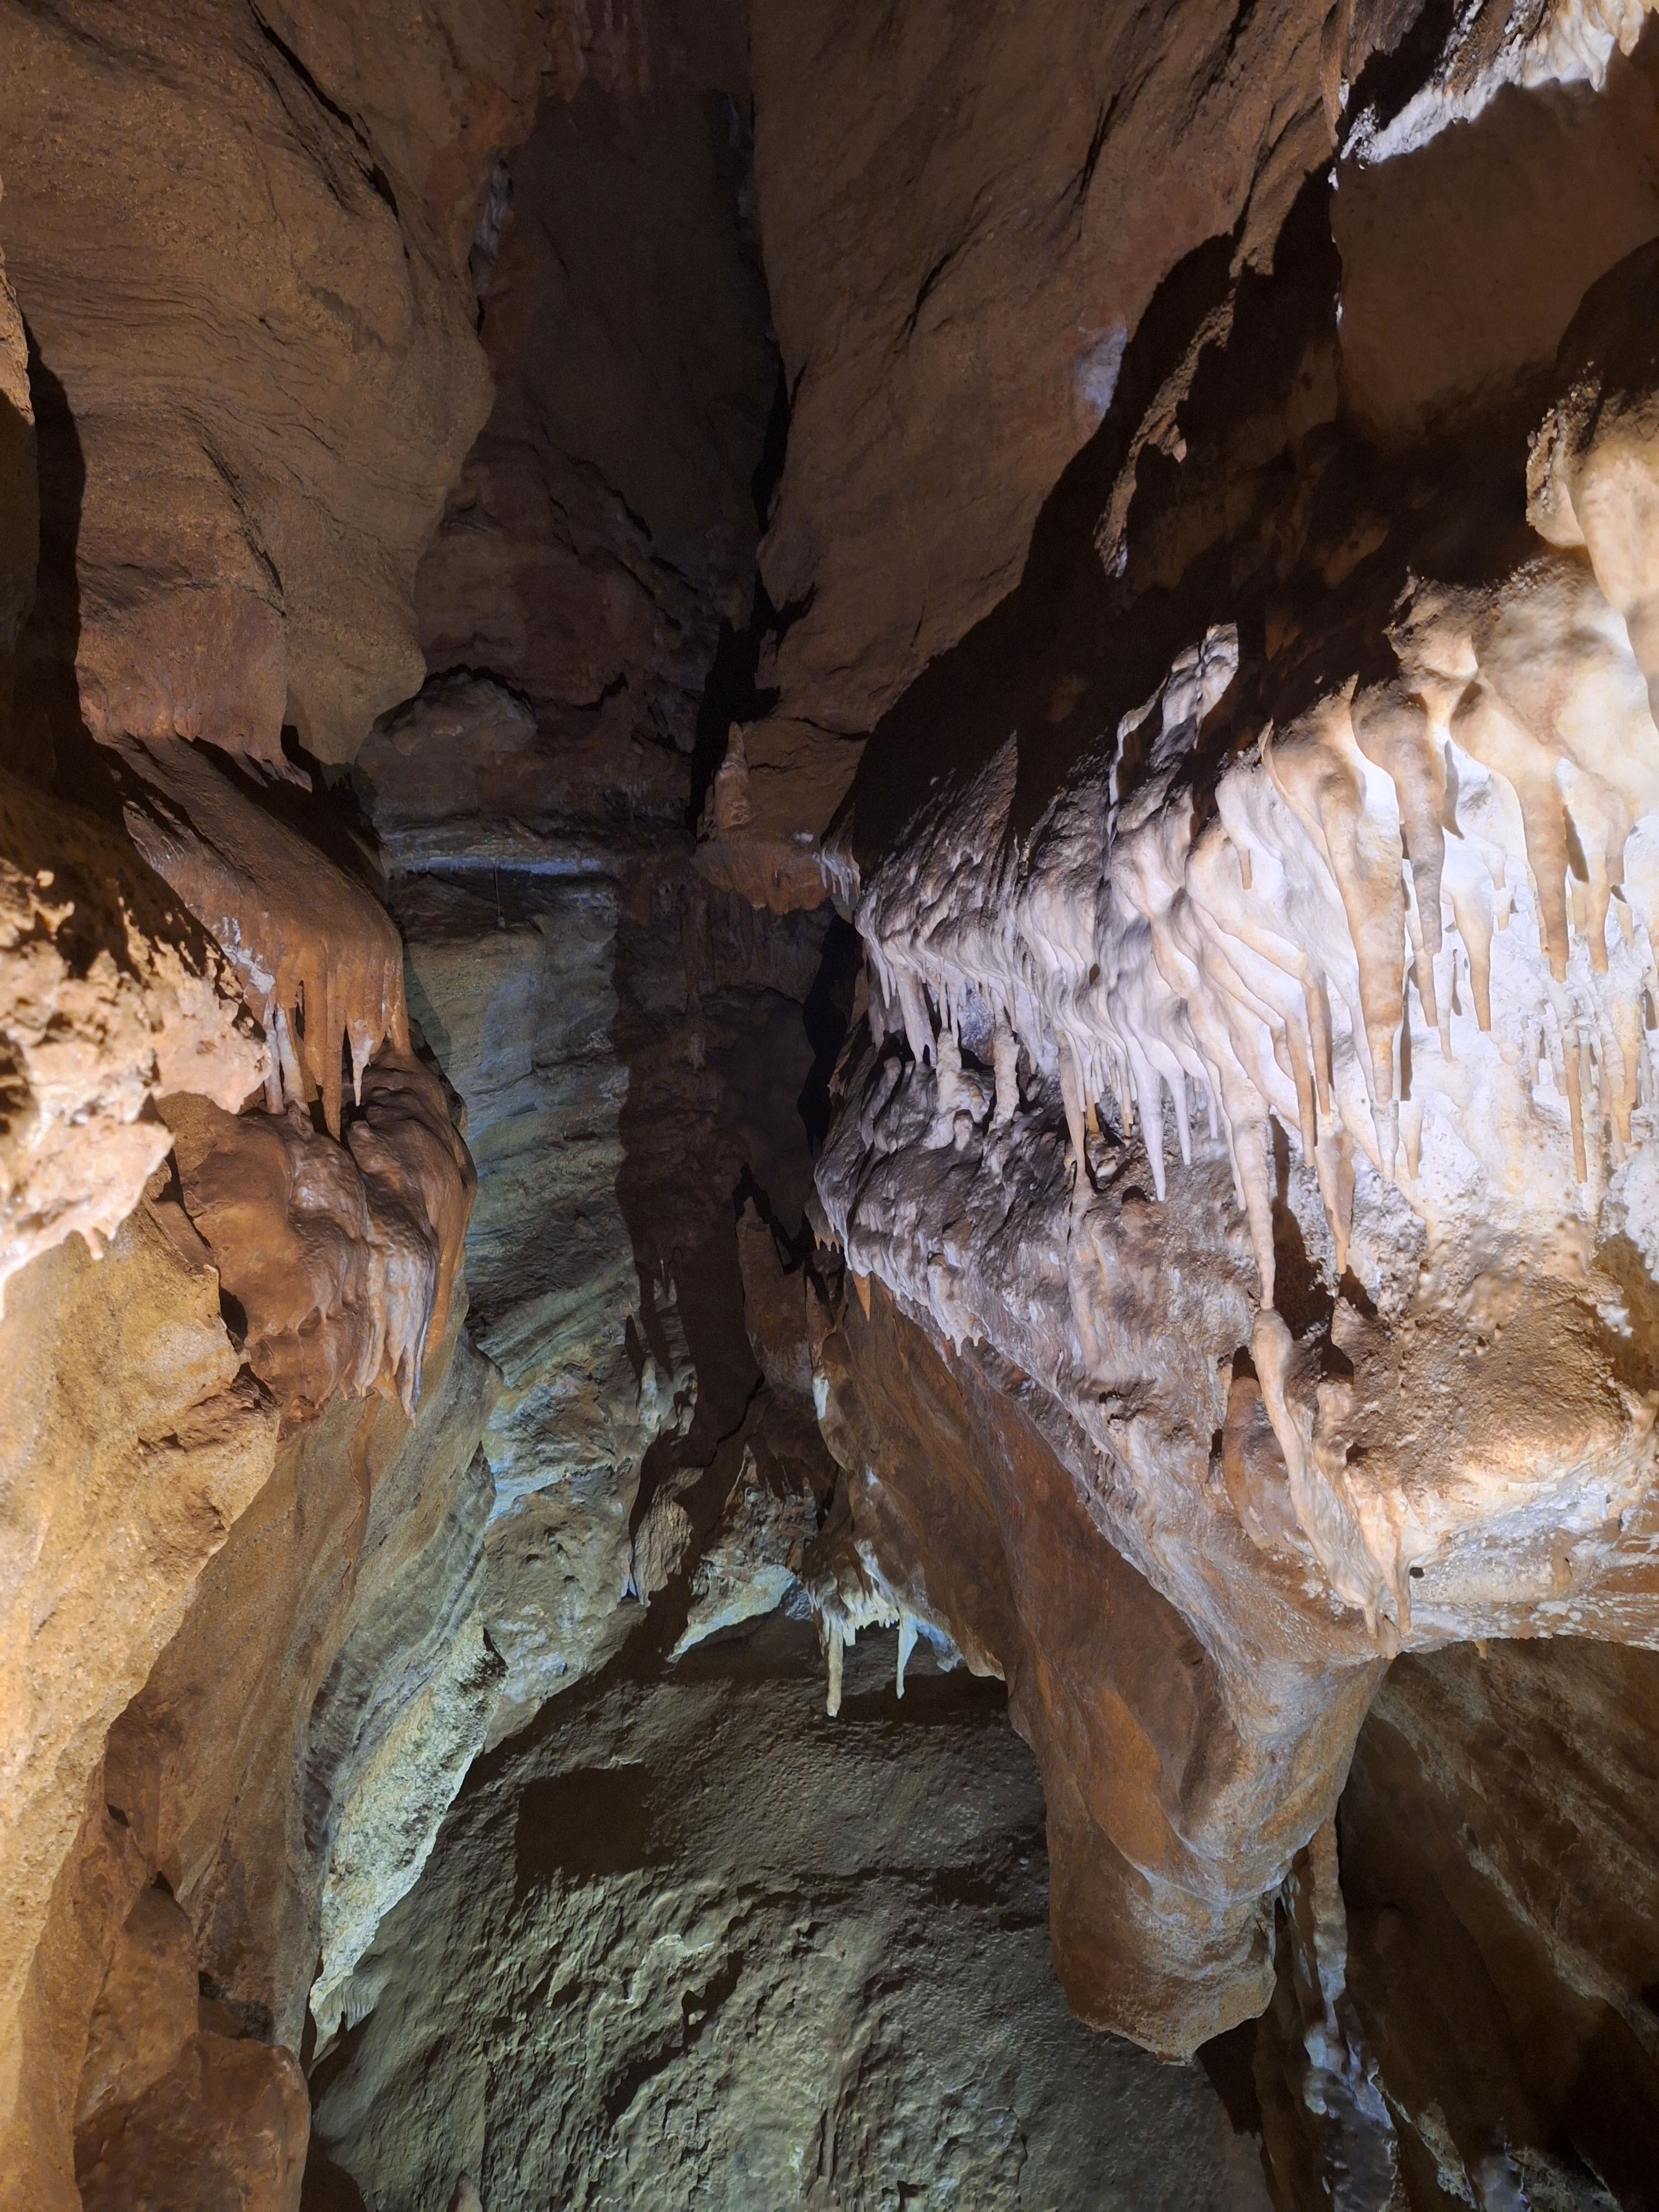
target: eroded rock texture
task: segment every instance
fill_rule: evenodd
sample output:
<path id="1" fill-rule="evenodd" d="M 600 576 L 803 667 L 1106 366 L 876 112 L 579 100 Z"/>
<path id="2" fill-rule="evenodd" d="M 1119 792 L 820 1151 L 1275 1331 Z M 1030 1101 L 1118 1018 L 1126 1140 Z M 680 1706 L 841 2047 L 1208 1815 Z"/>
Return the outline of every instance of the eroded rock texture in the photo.
<path id="1" fill-rule="evenodd" d="M 1647 1344 L 1649 921 L 1642 874 L 1652 726 L 1640 622 L 1649 493 L 1638 429 L 1650 387 L 1651 250 L 1595 270 L 1618 234 L 1579 240 L 1591 283 L 1553 367 L 1538 368 L 1551 295 L 1506 343 L 1500 404 L 1466 358 L 1434 390 L 1441 422 L 1461 422 L 1466 477 L 1455 496 L 1396 458 L 1390 484 L 1319 376 L 1378 373 L 1374 323 L 1327 320 L 1380 252 L 1304 194 L 1269 279 L 1235 278 L 1214 327 L 1215 381 L 1184 369 L 1162 478 L 1130 450 L 1092 542 L 1057 617 L 1007 619 L 998 643 L 1023 661 L 1011 737 L 958 689 L 967 753 L 892 837 L 892 796 L 921 784 L 896 717 L 887 768 L 856 786 L 837 866 L 869 951 L 869 1043 L 844 1072 L 846 1102 L 818 1184 L 855 1278 L 877 1277 L 952 1361 L 977 1481 L 994 1465 L 988 1555 L 1004 1565 L 1048 1674 L 1028 1723 L 1091 1809 L 1079 1867 L 1102 1832 L 1152 1893 L 1125 1963 L 1087 1965 L 1093 1932 L 1056 1929 L 1074 1990 L 1097 2016 L 1176 2050 L 1261 2005 L 1267 1955 L 1259 1899 L 1330 1809 L 1382 1661 L 1460 1638 L 1567 1632 L 1647 1640 L 1653 1406 Z M 1065 1602 L 1042 1587 L 1049 1526 L 1056 1562 L 1092 1547 L 1090 1577 L 1147 1625 L 1090 1661 L 1079 1714 Z M 853 1314 L 852 1390 L 873 1366 L 886 1401 L 841 1448 L 878 1552 L 883 1445 L 908 1446 L 903 1350 L 864 1354 Z M 1376 128 L 1350 153 L 1358 191 L 1421 223 L 1444 188 L 1438 137 L 1388 167 Z M 942 1615 L 939 1514 L 907 1504 L 918 1608 Z M 1606 94 L 1546 92 L 1562 130 L 1587 98 L 1652 118 L 1644 67 L 1611 59 Z M 1505 92 L 1463 130 L 1505 112 L 1507 150 L 1522 165 L 1537 118 Z M 1402 408 L 1436 357 L 1407 343 L 1388 365 Z M 1146 700 L 1109 708 L 1152 653 L 1170 671 Z M 1263 458 L 1242 485 L 1228 473 L 1249 441 Z M 1152 1709 L 1114 1742 L 1121 1705 Z M 1045 714 L 1025 704 L 1055 670 Z M 1077 1521 L 1062 1539 L 1050 1492 Z"/>
<path id="2" fill-rule="evenodd" d="M 914 1674 L 904 1705 L 892 1698 L 890 1638 L 854 1654 L 839 1720 L 823 1716 L 811 1633 L 799 1630 L 686 1661 L 671 1682 L 614 1681 L 479 1770 L 445 1829 L 421 1893 L 389 1922 L 354 1984 L 364 2020 L 315 2074 L 318 2134 L 369 2207 L 445 2203 L 465 2173 L 487 2204 L 822 2206 L 953 2200 L 990 2209 L 1048 2203 L 1245 2211 L 1267 2203 L 1255 2142 L 1238 2136 L 1198 2069 L 1169 2069 L 1070 2020 L 1048 1974 L 1042 1931 L 1042 1799 L 1028 1754 L 1002 1723 L 994 1690 L 954 1677 Z"/>
<path id="3" fill-rule="evenodd" d="M 1659 2168 L 1653 1777 L 1659 858 L 1659 48 L 1638 0 L 1224 9 L 575 3 L 0 6 L 0 2203 L 9 2209 L 766 2205 L 1641 2208 Z"/>
<path id="4" fill-rule="evenodd" d="M 6 1304 L 4 1985 L 0 1999 L 0 2194 L 20 2207 L 296 2202 L 309 2123 L 298 2053 L 319 1948 L 344 1972 L 387 1900 L 406 1889 L 483 1730 L 502 1668 L 482 1634 L 478 1445 L 489 1371 L 463 1338 L 458 1273 L 475 1177 L 445 1097 L 406 1029 L 401 941 L 347 839 L 329 860 L 330 812 L 283 744 L 337 758 L 422 675 L 409 604 L 415 563 L 489 396 L 465 256 L 477 196 L 502 143 L 527 127 L 546 31 L 527 10 L 333 52 L 302 11 L 277 26 L 242 8 L 112 18 L 17 7 L 6 12 L 5 179 L 0 722 L 7 744 L 0 994 Z M 389 1768 L 396 1814 L 366 1803 Z"/>

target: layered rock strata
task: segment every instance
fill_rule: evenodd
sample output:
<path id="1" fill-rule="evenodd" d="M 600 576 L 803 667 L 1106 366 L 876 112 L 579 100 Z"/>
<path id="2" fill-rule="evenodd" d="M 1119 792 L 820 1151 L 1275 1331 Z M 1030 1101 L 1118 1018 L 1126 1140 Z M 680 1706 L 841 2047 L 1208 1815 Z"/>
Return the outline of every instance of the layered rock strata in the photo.
<path id="1" fill-rule="evenodd" d="M 787 461 L 761 562 L 771 604 L 784 613 L 762 665 L 770 699 L 737 731 L 729 805 L 704 824 L 710 872 L 775 905 L 815 902 L 818 842 L 856 772 L 864 740 L 916 680 L 1033 573 L 1034 531 L 1068 466 L 1124 416 L 1152 453 L 1176 453 L 1176 414 L 1202 350 L 1227 327 L 1229 282 L 1267 269 L 1297 193 L 1340 157 L 1345 215 L 1381 246 L 1382 281 L 1354 291 L 1350 334 L 1376 342 L 1382 376 L 1353 395 L 1387 404 L 1403 357 L 1423 347 L 1413 398 L 1419 429 L 1446 374 L 1504 380 L 1523 335 L 1547 357 L 1588 281 L 1653 233 L 1642 87 L 1629 65 L 1647 16 L 1642 0 L 1559 0 L 1533 9 L 1498 0 L 1453 14 L 1413 5 L 1186 9 L 1177 27 L 1149 11 L 1048 9 L 1039 21 L 926 7 L 897 26 L 881 7 L 772 10 L 755 28 L 757 206 L 792 410 Z M 1156 396 L 1123 380 L 1133 340 L 1193 288 L 1206 255 L 1227 272 L 1203 306 L 1190 356 Z M 1439 143 L 1413 223 L 1365 174 Z M 1504 144 L 1518 108 L 1531 114 L 1531 145 Z"/>
<path id="2" fill-rule="evenodd" d="M 52 2204 L 297 2200 L 308 2121 L 297 2056 L 319 1942 L 340 1972 L 367 1939 L 363 1897 L 402 1894 L 482 1734 L 501 1669 L 481 1636 L 476 1453 L 487 1370 L 463 1342 L 458 1269 L 475 1177 L 441 1088 L 407 1030 L 399 937 L 352 857 L 325 859 L 328 807 L 297 798 L 295 736 L 325 759 L 349 754 L 379 709 L 419 685 L 410 585 L 444 490 L 489 401 L 466 257 L 478 192 L 502 143 L 528 127 L 547 31 L 523 9 L 346 52 L 313 12 L 224 8 L 114 27 L 98 10 L 8 15 L 5 240 L 0 404 L 0 705 L 8 750 L 0 986 L 9 1429 L 4 1999 L 0 2004 L 0 2194 L 32 2212 Z M 395 1773 L 396 1817 L 364 1808 L 377 1765 Z"/>

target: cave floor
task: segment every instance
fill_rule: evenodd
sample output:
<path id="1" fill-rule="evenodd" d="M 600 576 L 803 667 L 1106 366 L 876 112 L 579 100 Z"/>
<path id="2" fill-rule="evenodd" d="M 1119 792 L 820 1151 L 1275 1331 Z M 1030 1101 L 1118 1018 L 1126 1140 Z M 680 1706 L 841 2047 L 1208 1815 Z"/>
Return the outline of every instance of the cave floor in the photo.
<path id="1" fill-rule="evenodd" d="M 815 1632 L 776 1616 L 661 1670 L 637 1649 L 550 1706 L 529 1730 L 480 1763 L 448 1818 L 422 1881 L 388 1919 L 356 1979 L 352 2026 L 313 2069 L 316 2142 L 305 2204 L 441 2212 L 462 2172 L 472 2176 L 487 2209 L 710 2207 L 723 2212 L 956 2207 L 965 2212 L 1266 2212 L 1258 2140 L 1238 2131 L 1201 2066 L 1169 2066 L 1070 2017 L 1049 1965 L 1042 1796 L 1033 1759 L 1008 1724 L 1002 1687 L 912 1661 L 903 1702 L 894 1696 L 895 1635 L 871 1634 L 848 1652 L 841 1715 L 829 1719 Z"/>

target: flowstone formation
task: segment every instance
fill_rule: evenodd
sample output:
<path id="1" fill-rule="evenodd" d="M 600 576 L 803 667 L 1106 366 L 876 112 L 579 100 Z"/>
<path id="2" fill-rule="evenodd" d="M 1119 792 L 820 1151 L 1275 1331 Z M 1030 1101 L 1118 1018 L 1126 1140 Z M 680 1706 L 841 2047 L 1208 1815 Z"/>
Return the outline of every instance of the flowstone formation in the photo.
<path id="1" fill-rule="evenodd" d="M 876 730 L 823 861 L 866 946 L 865 1022 L 836 1075 L 840 1107 L 817 1182 L 850 1288 L 821 1324 L 825 1432 L 846 1473 L 844 1573 L 821 1594 L 832 1702 L 854 1598 L 948 1633 L 974 1667 L 1004 1675 L 1048 1796 L 1056 1967 L 1085 2016 L 1176 2054 L 1264 2008 L 1278 1968 L 1310 2068 L 1293 2094 L 1329 2121 L 1322 2147 L 1275 2168 L 1291 2203 L 1349 2168 L 1347 2203 L 1431 2186 L 1492 2203 L 1482 2151 L 1430 2123 L 1425 2078 L 1380 2078 L 1346 1990 L 1333 1819 L 1372 1694 L 1397 1655 L 1507 1637 L 1656 1642 L 1655 1026 L 1659 741 L 1648 629 L 1656 576 L 1656 262 L 1644 185 L 1620 160 L 1653 142 L 1650 48 L 1634 16 L 1582 68 L 1543 39 L 1476 78 L 1454 52 L 1424 89 L 1359 102 L 1338 170 L 1306 187 L 1260 275 L 1218 260 L 1125 355 L 1125 409 L 1054 495 L 1019 592 Z M 1480 155 L 1521 177 L 1547 141 L 1560 193 L 1614 177 L 1566 299 L 1555 267 L 1528 289 L 1530 243 L 1491 201 L 1447 209 Z M 1462 267 L 1517 299 L 1461 349 L 1448 275 Z M 1416 326 L 1383 337 L 1375 302 L 1431 245 Z M 1634 2167 L 1607 2142 L 1585 2156 L 1616 2193 Z M 1632 1990 L 1613 1937 L 1601 1969 Z"/>

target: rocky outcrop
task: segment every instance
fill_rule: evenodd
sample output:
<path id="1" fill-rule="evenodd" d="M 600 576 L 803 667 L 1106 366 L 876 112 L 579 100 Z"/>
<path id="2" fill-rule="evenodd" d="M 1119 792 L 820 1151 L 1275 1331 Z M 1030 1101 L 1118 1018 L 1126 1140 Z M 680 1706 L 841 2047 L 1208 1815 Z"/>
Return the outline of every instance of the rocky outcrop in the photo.
<path id="1" fill-rule="evenodd" d="M 125 843 L 90 817 L 0 775 L 0 1286 L 18 1269 L 74 1234 L 98 1252 L 131 1212 L 171 1144 L 155 1101 L 174 1091 L 193 1091 L 232 1113 L 269 1078 L 270 1051 L 245 1010 L 231 963 L 173 904 Z"/>
<path id="2" fill-rule="evenodd" d="M 33 2208 L 74 2203 L 70 2163 L 76 2080 L 102 1967 L 100 1906 L 118 1932 L 136 1886 L 118 1838 L 104 1835 L 100 1771 L 106 1735 L 186 1615 L 204 1569 L 272 1475 L 277 1445 L 276 1410 L 244 1369 L 221 1321 L 216 1276 L 177 1201 L 161 1192 L 127 1217 L 97 1262 L 77 1238 L 42 1255 L 14 1279 L 1 1332 L 9 1385 L 4 1481 L 11 1537 L 5 1636 L 4 1983 L 0 1984 L 0 2111 L 9 2202 Z M 76 1846 L 84 1815 L 99 1829 L 100 1863 Z"/>
<path id="3" fill-rule="evenodd" d="M 38 758 L 70 740 L 77 720 L 99 738 L 194 738 L 277 766 L 286 724 L 319 759 L 348 759 L 378 712 L 417 690 L 423 673 L 410 601 L 415 569 L 446 490 L 489 407 L 489 386 L 456 234 L 471 228 L 492 161 L 528 121 L 520 73 L 536 12 L 503 5 L 453 35 L 440 11 L 386 11 L 383 28 L 330 27 L 325 9 L 216 3 L 148 9 L 142 25 L 112 25 L 97 8 L 10 11 L 3 32 L 7 107 L 0 129 L 7 260 L 35 346 L 46 561 L 34 623 L 20 652 L 21 739 Z"/>
<path id="4" fill-rule="evenodd" d="M 1395 1663 L 1362 1731 L 1339 1823 L 1347 1926 L 1346 1984 L 1398 2139 L 1400 2167 L 1416 2189 L 1499 2201 L 1504 2187 L 1529 2203 L 1641 2204 L 1650 2200 L 1656 2168 L 1656 2057 L 1653 2008 L 1654 1774 L 1650 1747 L 1656 1668 L 1652 1653 L 1571 1640 L 1466 1647 Z"/>
<path id="5" fill-rule="evenodd" d="M 0 2199 L 8 2208 L 630 2202 L 1255 2204 L 1295 2209 L 1644 2203 L 1654 2160 L 1649 1680 L 1655 1511 L 1656 685 L 1655 45 L 1638 0 L 1180 13 L 772 8 L 168 0 L 131 23 L 69 0 L 0 22 L 0 1364 L 8 1377 L 0 1650 Z"/>
<path id="6" fill-rule="evenodd" d="M 1199 2069 L 1167 2068 L 1066 2018 L 1044 1955 L 1042 1793 L 991 1686 L 922 1672 L 895 1701 L 890 1643 L 852 1655 L 841 1720 L 823 1717 L 811 1630 L 775 1624 L 767 1643 L 727 1644 L 692 1656 L 672 1680 L 599 1686 L 558 1702 L 531 1736 L 479 1768 L 446 1826 L 421 1892 L 392 1919 L 356 1974 L 357 2028 L 313 2075 L 318 2138 L 369 2208 L 446 2203 L 464 2173 L 489 2205 L 654 2206 L 710 2194 L 731 2208 L 878 2203 L 942 2187 L 978 2208 L 1046 2204 L 1241 2212 L 1266 2204 L 1255 2139 L 1237 2134 Z"/>
<path id="7" fill-rule="evenodd" d="M 0 253 L 0 724 L 9 720 L 18 636 L 33 599 L 39 556 L 40 499 L 33 400 L 29 388 L 27 338 L 15 296 L 5 272 L 3 253 Z"/>
<path id="8" fill-rule="evenodd" d="M 544 34 L 521 9 L 452 40 L 435 20 L 411 42 L 301 60 L 320 27 L 228 5 L 113 27 L 97 11 L 10 14 L 0 142 L 9 286 L 0 296 L 0 726 L 24 782 L 6 781 L 0 980 L 8 1409 L 3 1990 L 0 1990 L 0 2194 L 21 2207 L 167 2201 L 294 2205 L 307 2118 L 297 2058 L 333 1827 L 352 1840 L 391 1737 L 398 1834 L 367 1873 L 348 1855 L 328 1922 L 337 1958 L 409 1882 L 484 1723 L 458 1651 L 493 1686 L 499 1672 L 465 1602 L 453 1649 L 396 1587 L 477 1583 L 477 1534 L 459 1506 L 483 1420 L 483 1364 L 455 1343 L 454 1282 L 473 1180 L 438 1083 L 410 1051 L 398 934 L 353 863 L 324 860 L 326 804 L 283 808 L 262 776 L 306 783 L 283 749 L 285 726 L 325 758 L 349 755 L 379 709 L 419 685 L 410 586 L 443 494 L 489 398 L 461 230 L 524 96 L 498 82 Z M 338 1690 L 311 1838 L 301 1811 L 311 1705 L 352 1631 L 374 1638 L 392 1673 L 349 1726 Z M 259 772 L 239 779 L 179 740 L 204 739 Z"/>
<path id="9" fill-rule="evenodd" d="M 1505 380 L 1526 342 L 1547 358 L 1587 283 L 1652 232 L 1642 154 L 1646 84 L 1627 64 L 1645 19 L 1640 0 L 1512 9 L 1504 1 L 1449 19 L 1413 5 L 1185 10 L 1177 36 L 1157 15 L 1050 9 L 1039 21 L 927 7 L 896 30 L 882 10 L 772 9 L 755 30 L 757 204 L 792 411 L 787 463 L 761 559 L 769 602 L 786 613 L 761 670 L 777 702 L 742 731 L 743 818 L 707 823 L 705 863 L 718 878 L 780 907 L 811 902 L 815 847 L 857 769 L 861 742 L 934 659 L 961 641 L 1024 579 L 1048 587 L 1038 525 L 1070 463 L 1119 419 L 1155 452 L 1176 453 L 1175 411 L 1241 277 L 1267 269 L 1297 191 L 1342 153 L 1342 246 L 1370 250 L 1346 300 L 1349 395 L 1384 398 L 1415 377 L 1411 405 L 1432 414 L 1438 379 Z M 1132 345 L 1180 301 L 1193 353 L 1158 398 L 1123 379 Z M 1393 191 L 1369 189 L 1368 170 L 1441 137 L 1408 222 Z"/>
<path id="10" fill-rule="evenodd" d="M 1320 356 L 1346 374 L 1373 337 L 1328 318 L 1354 265 L 1343 223 L 1322 244 L 1322 196 L 1303 198 L 1273 277 L 1234 289 L 1214 381 L 1183 385 L 1162 475 L 1134 453 L 1089 538 L 1076 480 L 1081 574 L 1054 605 L 1001 618 L 1005 668 L 988 708 L 967 694 L 992 640 L 956 674 L 968 758 L 927 778 L 919 720 L 899 716 L 860 780 L 830 866 L 867 946 L 867 1042 L 850 1058 L 819 1192 L 859 1292 L 842 1321 L 842 1443 L 854 1529 L 906 1606 L 1010 1675 L 1015 1714 L 1042 1755 L 1054 1832 L 1056 1956 L 1088 2014 L 1176 2051 L 1261 2008 L 1270 1973 L 1267 1895 L 1333 1811 L 1371 1686 L 1395 1652 L 1505 1634 L 1654 1635 L 1645 1564 L 1655 1506 L 1650 1343 L 1649 768 L 1659 755 L 1644 661 L 1653 252 L 1644 247 L 1591 284 L 1552 371 L 1524 331 L 1504 355 L 1503 390 L 1438 389 L 1467 454 L 1455 489 L 1431 462 L 1375 476 L 1351 416 L 1307 430 Z M 1419 207 L 1434 143 L 1402 156 L 1392 205 Z M 1136 1632 L 1076 1641 L 1085 1587 Z M 954 1439 L 923 1476 L 918 1394 Z M 971 1498 L 985 1540 L 968 1577 L 953 1537 Z M 1497 95 L 1467 129 L 1527 130 Z M 1620 100 L 1651 100 L 1627 64 L 1607 64 Z M 1125 697 L 1141 654 L 1162 659 L 1162 680 Z M 1232 476 L 1247 446 L 1288 471 Z"/>

